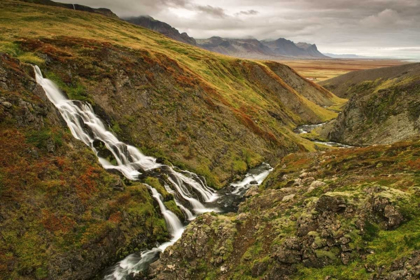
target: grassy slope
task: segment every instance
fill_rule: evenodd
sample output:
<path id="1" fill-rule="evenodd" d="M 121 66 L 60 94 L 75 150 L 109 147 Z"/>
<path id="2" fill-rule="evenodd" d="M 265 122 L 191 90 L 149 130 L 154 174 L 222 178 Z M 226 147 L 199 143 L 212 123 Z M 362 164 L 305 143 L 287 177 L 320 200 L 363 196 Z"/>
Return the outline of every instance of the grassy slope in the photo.
<path id="1" fill-rule="evenodd" d="M 59 8 L 7 0 L 0 3 L 0 18 L 3 31 L 0 38 L 0 50 L 11 54 L 24 61 L 39 64 L 50 78 L 54 79 L 72 98 L 84 99 L 96 103 L 111 119 L 111 124 L 117 134 L 150 154 L 166 157 L 175 164 L 187 167 L 204 175 L 213 186 L 219 187 L 227 182 L 234 173 L 245 171 L 247 167 L 258 164 L 264 157 L 272 162 L 289 151 L 300 149 L 314 149 L 313 144 L 294 135 L 290 129 L 298 124 L 324 121 L 335 117 L 336 113 L 326 109 L 322 106 L 333 106 L 344 102 L 323 90 L 315 90 L 319 96 L 325 96 L 313 102 L 304 91 L 299 93 L 298 86 L 289 84 L 280 76 L 271 70 L 272 64 L 261 62 L 236 59 L 216 54 L 168 39 L 162 35 L 128 23 L 99 15 Z M 145 102 L 149 105 L 152 98 L 155 108 L 145 108 L 139 104 L 139 93 L 151 95 Z M 125 72 L 132 84 L 119 88 L 121 71 Z M 185 131 L 172 129 L 180 119 L 186 119 Z M 276 68 L 286 67 L 283 75 L 291 74 L 287 67 L 277 63 Z M 113 103 L 106 97 L 116 96 Z M 163 112 L 163 116 L 156 115 L 156 111 Z M 141 133 L 149 129 L 149 135 Z M 109 86 L 115 86 L 115 90 L 111 91 Z"/>
<path id="2" fill-rule="evenodd" d="M 347 143 L 354 145 L 387 144 L 411 138 L 419 133 L 418 119 L 420 114 L 419 96 L 420 92 L 420 62 L 398 66 L 353 72 L 327 81 L 322 84 L 340 96 L 351 97 L 349 102 L 345 106 L 341 115 L 321 132 L 322 135 L 335 141 Z"/>
<path id="3" fill-rule="evenodd" d="M 53 105 L 47 100 L 44 93 L 27 72 L 33 70 L 29 65 L 25 66 L 5 55 L 0 55 L 0 98 L 1 102 L 9 102 L 11 106 L 0 105 L 0 279 L 80 279 L 86 277 L 92 277 L 111 264 L 124 257 L 129 253 L 168 238 L 165 223 L 160 214 L 159 208 L 150 195 L 145 185 L 139 183 L 125 186 L 117 175 L 105 171 L 98 163 L 96 157 L 89 148 L 73 137 L 64 125 Z M 173 197 L 168 197 L 167 204 L 173 203 Z"/>
<path id="4" fill-rule="evenodd" d="M 350 72 L 385 67 L 401 65 L 405 62 L 401 61 L 395 60 L 387 60 L 357 59 L 325 59 L 321 60 L 299 60 L 281 61 L 281 62 L 293 68 L 299 73 L 306 78 L 314 79 L 321 84 L 325 81 Z"/>
<path id="5" fill-rule="evenodd" d="M 394 86 L 405 83 L 414 77 L 420 75 L 420 63 L 415 63 L 398 66 L 384 67 L 384 68 L 356 71 L 331 79 L 321 82 L 320 84 L 333 92 L 338 96 L 345 98 L 349 98 L 355 94 L 367 91 L 371 89 L 376 90 L 382 89 L 394 85 Z"/>
<path id="6" fill-rule="evenodd" d="M 414 268 L 419 266 L 418 251 L 420 247 L 420 237 L 418 231 L 420 223 L 419 201 L 420 168 L 419 161 L 420 143 L 418 140 L 386 146 L 337 150 L 324 153 L 309 153 L 291 154 L 285 157 L 259 190 L 253 190 L 251 195 L 240 207 L 240 215 L 204 215 L 188 226 L 184 238 L 174 245 L 170 253 L 165 253 L 151 272 L 157 274 L 157 279 L 169 279 L 175 275 L 192 279 L 319 279 L 370 279 L 374 276 L 386 276 L 398 270 L 400 274 L 404 269 L 418 277 L 420 272 Z M 395 210 L 393 216 L 386 214 L 383 207 Z M 173 265 L 178 268 L 175 272 L 165 268 Z M 397 216 L 404 218 L 399 223 L 393 224 Z M 311 185 L 314 180 L 318 181 L 317 186 Z"/>

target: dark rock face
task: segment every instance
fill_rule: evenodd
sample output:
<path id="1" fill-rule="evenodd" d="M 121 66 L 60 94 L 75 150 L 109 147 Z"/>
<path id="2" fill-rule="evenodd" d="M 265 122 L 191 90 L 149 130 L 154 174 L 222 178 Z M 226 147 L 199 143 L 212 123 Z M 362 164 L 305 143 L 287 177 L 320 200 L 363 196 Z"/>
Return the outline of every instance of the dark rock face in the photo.
<path id="1" fill-rule="evenodd" d="M 351 279 L 356 271 L 363 271 L 360 275 L 360 279 L 417 279 L 420 273 L 419 254 L 415 249 L 418 243 L 414 235 L 403 237 L 407 232 L 403 225 L 416 213 L 418 197 L 412 194 L 415 188 L 405 191 L 398 190 L 398 184 L 386 187 L 374 182 L 371 175 L 378 165 L 373 163 L 362 171 L 350 163 L 362 159 L 369 162 L 380 156 L 377 150 L 371 151 L 352 149 L 312 155 L 290 156 L 290 160 L 284 160 L 269 177 L 264 185 L 256 194 L 248 196 L 240 205 L 238 215 L 231 214 L 227 215 L 206 214 L 189 225 L 181 239 L 172 247 L 163 253 L 161 259 L 152 266 L 148 277 L 152 279 L 203 279 L 210 275 L 217 279 L 240 279 L 245 276 L 263 279 Z M 412 145 L 420 149 L 418 142 L 381 150 L 383 154 L 405 154 Z M 305 164 L 305 169 L 290 166 L 309 158 L 313 161 L 310 165 Z M 405 256 L 395 261 L 393 257 L 385 257 L 391 252 Z M 379 239 L 389 243 L 385 249 L 378 245 Z M 411 169 L 403 178 L 412 178 L 415 169 Z M 394 244 L 393 236 L 403 244 Z M 407 158 L 417 153 L 413 150 Z M 380 259 L 380 266 L 374 261 Z M 284 199 L 292 195 L 294 199 Z M 305 181 L 306 177 L 315 179 Z M 401 252 L 398 246 L 404 246 Z"/>
<path id="2" fill-rule="evenodd" d="M 319 198 L 319 199 L 316 205 L 316 210 L 321 213 L 330 211 L 333 212 L 341 212 L 345 210 L 346 209 L 346 205 L 345 201 L 343 197 L 333 197 L 324 195 Z"/>
<path id="3" fill-rule="evenodd" d="M 164 35 L 177 41 L 196 46 L 196 42 L 194 38 L 190 37 L 187 33 L 180 33 L 179 31 L 168 24 L 154 19 L 148 16 L 142 16 L 138 17 L 125 18 L 124 20 L 131 23 L 135 24 L 160 33 Z"/>
<path id="4" fill-rule="evenodd" d="M 388 144 L 409 139 L 419 135 L 420 129 L 420 103 L 419 99 L 420 89 L 420 63 L 355 72 L 324 82 L 324 85 L 339 96 L 349 96 L 350 99 L 336 120 L 327 125 L 321 134 L 332 141 L 354 145 Z M 349 90 L 344 92 L 343 85 L 347 85 Z"/>
<path id="5" fill-rule="evenodd" d="M 199 46 L 205 49 L 224 54 L 238 57 L 260 59 L 281 59 L 293 57 L 308 58 L 328 58 L 317 50 L 317 46 L 305 43 L 301 43 L 295 44 L 294 42 L 281 38 L 275 41 L 259 41 L 255 39 L 230 39 L 218 37 L 212 37 L 208 39 L 201 39 L 197 40 Z"/>

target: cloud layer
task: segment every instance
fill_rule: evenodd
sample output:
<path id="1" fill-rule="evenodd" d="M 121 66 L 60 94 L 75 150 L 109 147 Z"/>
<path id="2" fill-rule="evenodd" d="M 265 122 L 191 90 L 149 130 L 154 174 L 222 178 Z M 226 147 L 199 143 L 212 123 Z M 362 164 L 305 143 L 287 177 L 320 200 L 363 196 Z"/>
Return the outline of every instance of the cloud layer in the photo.
<path id="1" fill-rule="evenodd" d="M 163 21 L 196 38 L 205 38 L 213 36 L 236 38 L 242 38 L 273 39 L 283 37 L 295 41 L 303 41 L 317 44 L 318 48 L 323 52 L 334 53 L 351 53 L 372 56 L 388 56 L 420 59 L 418 49 L 420 45 L 420 0 L 320 0 L 316 1 L 308 0 L 150 0 L 78 0 L 78 3 L 94 7 L 104 7 L 109 8 L 122 17 L 144 15 L 149 15 L 159 20 Z"/>

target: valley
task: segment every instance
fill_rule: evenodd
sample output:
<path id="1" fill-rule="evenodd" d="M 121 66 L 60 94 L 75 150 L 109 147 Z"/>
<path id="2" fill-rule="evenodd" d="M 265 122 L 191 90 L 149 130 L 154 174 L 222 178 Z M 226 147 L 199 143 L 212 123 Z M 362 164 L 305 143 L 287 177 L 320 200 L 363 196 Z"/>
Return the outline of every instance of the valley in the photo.
<path id="1" fill-rule="evenodd" d="M 347 59 L 305 60 L 287 60 L 287 59 L 280 62 L 291 67 L 304 77 L 318 83 L 353 71 L 365 70 L 386 67 L 402 65 L 407 62 L 397 60 L 387 59 L 380 59 L 376 60 L 372 59 Z"/>
<path id="2" fill-rule="evenodd" d="M 3 0 L 0 4 L 0 227 L 0 278 L 5 280 L 94 279 L 119 280 L 161 279 L 262 279 L 266 280 L 313 279 L 377 279 L 386 280 L 419 279 L 420 275 L 420 108 L 420 63 L 406 64 L 401 60 L 329 59 L 319 52 L 315 44 L 297 43 L 281 38 L 269 41 L 249 39 L 228 39 L 215 36 L 205 40 L 195 39 L 163 22 L 147 17 L 120 17 L 110 9 L 40 0 Z M 233 19 L 222 9 L 176 2 L 183 8 L 210 13 L 221 19 Z M 241 11 L 236 16 L 258 16 L 258 10 Z"/>

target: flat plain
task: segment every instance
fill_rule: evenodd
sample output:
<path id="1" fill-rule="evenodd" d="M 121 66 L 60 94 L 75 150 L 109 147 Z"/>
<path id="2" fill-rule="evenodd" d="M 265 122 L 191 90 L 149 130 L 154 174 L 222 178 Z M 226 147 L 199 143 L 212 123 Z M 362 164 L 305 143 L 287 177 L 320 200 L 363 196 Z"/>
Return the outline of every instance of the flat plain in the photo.
<path id="1" fill-rule="evenodd" d="M 387 59 L 322 59 L 318 60 L 282 60 L 278 62 L 288 65 L 304 77 L 317 82 L 327 80 L 352 71 L 363 70 L 385 67 L 400 65 L 410 63 L 406 61 Z"/>

